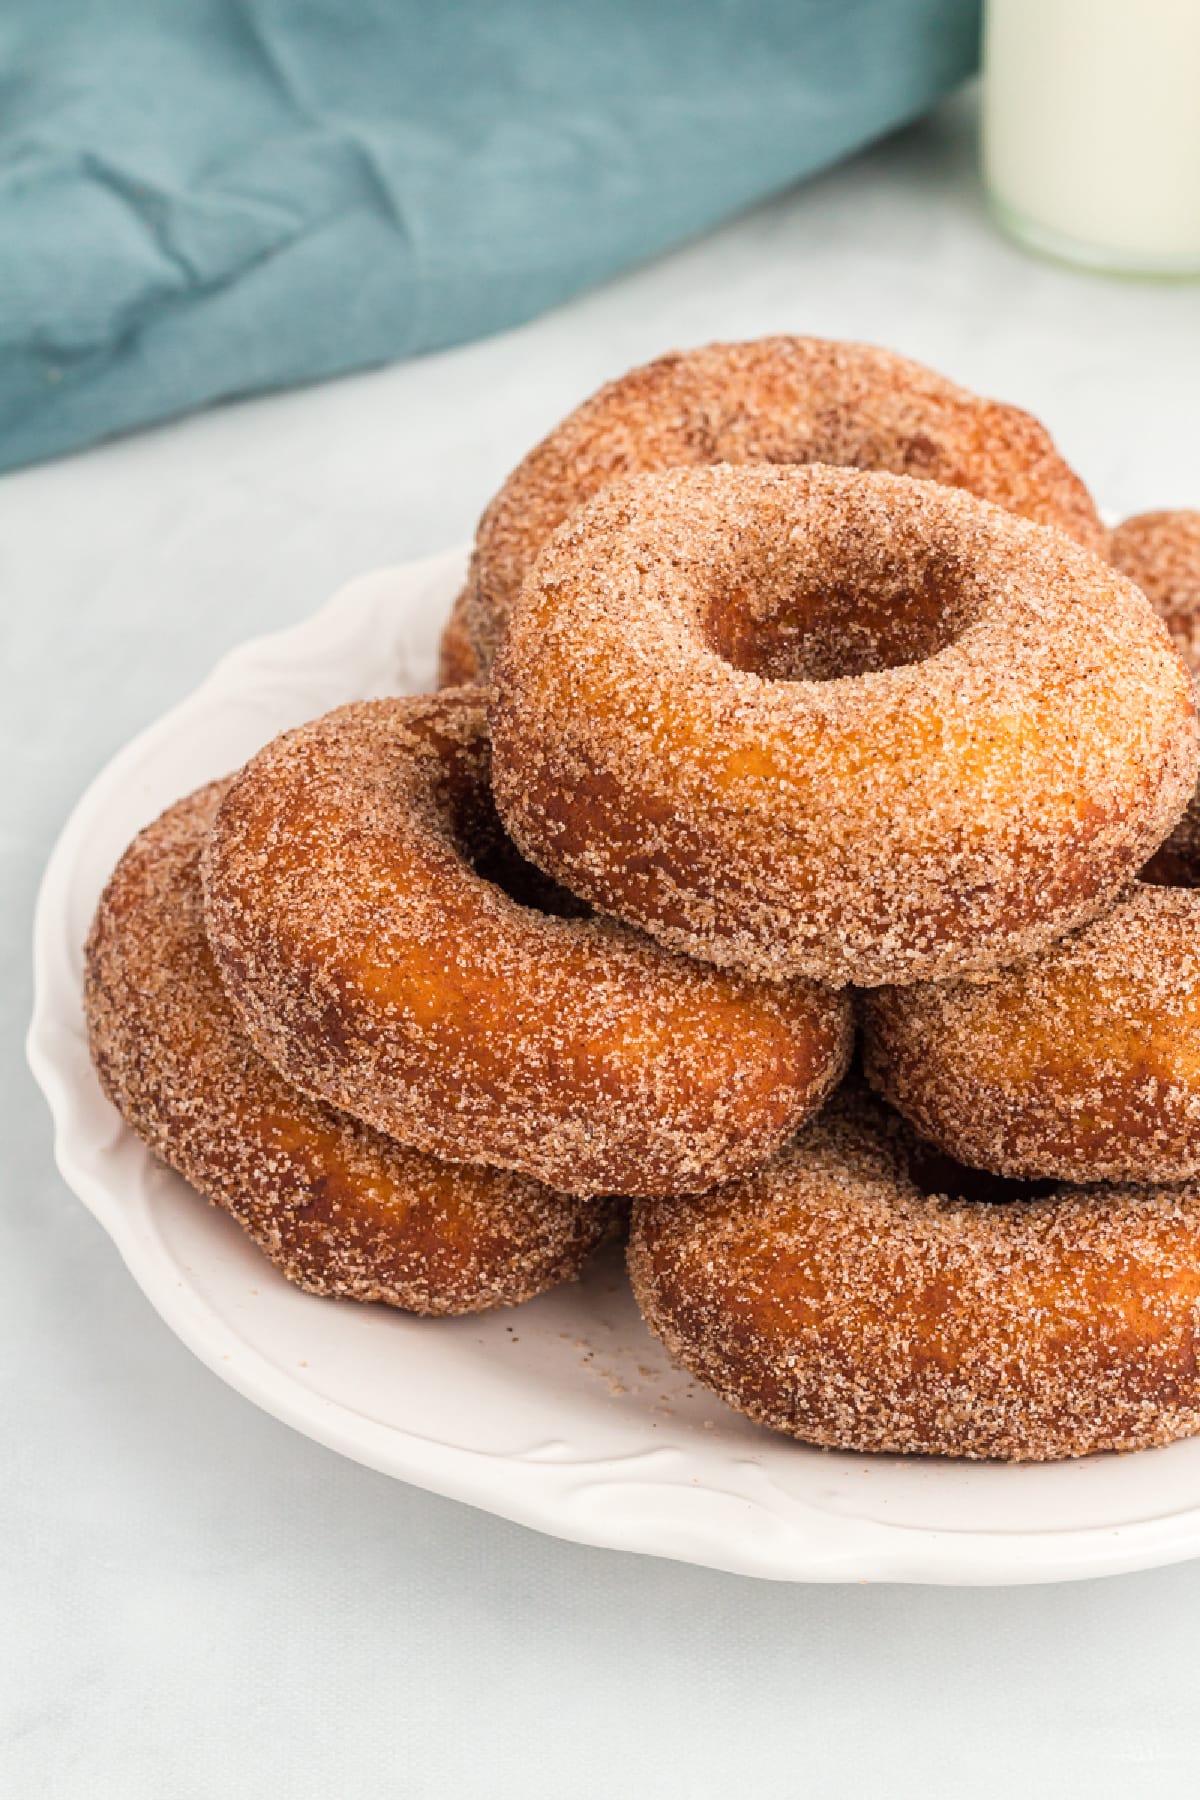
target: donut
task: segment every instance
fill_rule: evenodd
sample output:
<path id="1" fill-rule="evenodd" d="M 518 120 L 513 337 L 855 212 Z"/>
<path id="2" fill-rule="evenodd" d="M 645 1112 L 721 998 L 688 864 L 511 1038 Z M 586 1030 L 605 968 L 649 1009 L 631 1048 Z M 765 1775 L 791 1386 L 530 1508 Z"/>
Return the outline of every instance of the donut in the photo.
<path id="1" fill-rule="evenodd" d="M 912 361 L 871 345 L 779 336 L 667 354 L 607 385 L 578 408 L 524 459 L 486 510 L 478 530 L 467 590 L 472 636 L 483 667 L 489 667 L 524 581 L 552 533 L 579 507 L 617 479 L 677 467 L 720 463 L 829 464 L 887 471 L 955 486 L 1065 533 L 1099 554 L 1107 538 L 1090 497 L 1038 421 L 1016 408 L 979 397 Z"/>
<path id="2" fill-rule="evenodd" d="M 1194 677 L 1200 674 L 1200 510 L 1152 511 L 1128 518 L 1111 533 L 1109 544 L 1109 559 L 1145 593 L 1157 612 L 1162 616 L 1173 639 Z"/>
<path id="3" fill-rule="evenodd" d="M 836 467 L 680 469 L 614 486 L 573 516 L 541 554 L 492 671 L 493 782 L 499 813 L 522 854 L 598 908 L 639 926 L 669 948 L 773 980 L 808 976 L 835 987 L 942 979 L 1024 956 L 1110 905 L 1178 819 L 1196 780 L 1197 742 L 1191 683 L 1161 624 L 1133 583 L 1064 537 L 944 485 Z"/>
<path id="4" fill-rule="evenodd" d="M 479 663 L 471 643 L 467 622 L 467 596 L 465 591 L 458 596 L 440 638 L 437 679 L 437 689 L 476 685 L 480 677 Z"/>
<path id="5" fill-rule="evenodd" d="M 864 1004 L 864 1058 L 871 1081 L 924 1135 L 961 1160 L 1011 1176 L 1049 1176 L 1076 1181 L 1178 1181 L 1200 1175 L 1200 891 L 1200 808 L 1194 795 L 1180 823 L 1142 871 L 1140 884 L 1111 914 L 1043 951 L 1026 964 L 982 981 L 877 990 Z M 1129 519 L 1113 533 L 1112 560 L 1146 592 L 1195 675 L 1200 644 L 1200 513 L 1153 513 Z"/>
<path id="6" fill-rule="evenodd" d="M 1098 1181 L 1172 1182 L 1200 1175 L 1200 891 L 1139 883 L 1112 912 L 1013 968 L 981 978 L 874 990 L 863 1002 L 865 1068 L 872 1084 L 940 1149 L 966 1163 L 1012 1177 L 1055 1177 L 1082 1183 Z"/>
<path id="7" fill-rule="evenodd" d="M 581 916 L 587 909 L 526 869 L 500 833 L 491 799 L 484 696 L 476 689 L 350 705 L 276 740 L 248 764 L 217 812 L 205 857 L 206 917 L 214 953 L 243 1028 L 259 1052 L 301 1089 L 418 1148 L 456 1160 L 512 1168 L 568 1192 L 607 1194 L 686 1192 L 712 1185 L 770 1155 L 834 1087 L 845 1065 L 851 1029 L 848 1003 L 805 982 L 766 985 L 689 962 L 611 921 Z"/>
<path id="8" fill-rule="evenodd" d="M 227 1211 L 291 1281 L 314 1293 L 383 1302 L 421 1314 L 453 1314 L 517 1304 L 576 1274 L 612 1219 L 605 1205 L 562 1195 L 520 1175 L 472 1166 L 454 1166 L 393 1142 L 346 1116 L 302 1097 L 253 1051 L 236 1023 L 205 940 L 199 862 L 202 846 L 228 783 L 217 783 L 178 803 L 138 836 L 121 860 L 99 904 L 86 949 L 86 1012 L 92 1057 L 106 1093 L 135 1133 L 203 1195 Z"/>
<path id="9" fill-rule="evenodd" d="M 1197 1321 L 1200 1316 L 1200 1184 L 1161 1188 L 1009 1183 L 954 1167 L 864 1095 L 845 1091 L 772 1162 L 694 1201 L 649 1200 L 634 1204 L 628 1258 L 634 1294 L 649 1326 L 690 1374 L 751 1419 L 809 1443 L 850 1450 L 1038 1461 L 1159 1445 L 1200 1431 Z"/>

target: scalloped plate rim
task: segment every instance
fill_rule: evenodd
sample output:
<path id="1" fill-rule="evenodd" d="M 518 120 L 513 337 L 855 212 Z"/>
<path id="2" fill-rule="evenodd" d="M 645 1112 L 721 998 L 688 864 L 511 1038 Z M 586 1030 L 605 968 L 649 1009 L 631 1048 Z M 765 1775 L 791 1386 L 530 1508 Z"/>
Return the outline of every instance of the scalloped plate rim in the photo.
<path id="1" fill-rule="evenodd" d="M 283 1370 L 231 1329 L 198 1291 L 183 1281 L 142 1204 L 131 1208 L 94 1172 L 76 1141 L 77 1073 L 62 1050 L 65 1034 L 77 1050 L 81 1021 L 79 986 L 60 959 L 56 930 L 82 848 L 103 809 L 156 742 L 169 740 L 223 696 L 246 693 L 245 679 L 276 662 L 292 673 L 327 640 L 346 645 L 371 608 L 398 587 L 449 579 L 464 568 L 467 551 L 458 549 L 357 577 L 297 625 L 255 637 L 227 652 L 193 691 L 128 741 L 97 774 L 72 809 L 51 852 L 38 892 L 34 926 L 34 1006 L 26 1044 L 28 1063 L 53 1115 L 55 1161 L 63 1178 L 112 1240 L 136 1283 L 167 1326 L 214 1373 L 253 1404 L 309 1438 L 365 1466 L 542 1532 L 584 1544 L 676 1559 L 728 1572 L 789 1581 L 900 1581 L 963 1585 L 1035 1583 L 1126 1572 L 1168 1564 L 1200 1554 L 1200 1506 L 1111 1525 L 1040 1530 L 951 1530 L 823 1512 L 777 1490 L 790 1518 L 743 1494 L 676 1481 L 638 1481 L 620 1473 L 622 1463 L 678 1457 L 678 1451 L 648 1449 L 644 1457 L 548 1459 L 527 1451 L 499 1455 L 429 1438 L 347 1409 Z M 704 1497 L 746 1505 L 749 1523 L 734 1540 L 703 1517 Z M 686 1497 L 667 1518 L 638 1514 L 638 1498 L 651 1487 Z M 590 1495 L 606 1497 L 585 1516 L 571 1514 L 572 1475 L 591 1470 Z"/>

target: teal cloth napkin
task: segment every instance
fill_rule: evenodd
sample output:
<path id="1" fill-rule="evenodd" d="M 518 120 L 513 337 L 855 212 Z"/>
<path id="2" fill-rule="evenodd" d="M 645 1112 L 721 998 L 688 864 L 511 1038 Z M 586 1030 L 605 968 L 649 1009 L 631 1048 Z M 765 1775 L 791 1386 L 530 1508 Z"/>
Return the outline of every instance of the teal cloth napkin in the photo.
<path id="1" fill-rule="evenodd" d="M 45 457 L 224 397 L 308 381 L 507 327 L 822 166 L 922 112 L 975 66 L 978 0 L 227 0 L 11 0 L 0 12 L 0 468 Z"/>

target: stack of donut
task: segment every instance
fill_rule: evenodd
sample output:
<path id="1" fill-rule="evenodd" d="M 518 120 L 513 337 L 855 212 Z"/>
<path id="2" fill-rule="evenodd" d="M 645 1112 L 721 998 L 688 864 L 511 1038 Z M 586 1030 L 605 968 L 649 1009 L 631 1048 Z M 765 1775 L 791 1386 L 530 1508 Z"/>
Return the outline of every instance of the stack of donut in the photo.
<path id="1" fill-rule="evenodd" d="M 134 1130 L 306 1288 L 438 1314 L 519 1303 L 570 1277 L 631 1209 L 628 1266 L 640 1310 L 679 1362 L 741 1412 L 809 1443 L 854 1449 L 1035 1460 L 1159 1444 L 1200 1430 L 1200 893 L 1197 721 L 1189 667 L 1200 662 L 1200 514 L 1145 515 L 1110 534 L 1040 424 L 885 351 L 779 337 L 665 357 L 602 389 L 524 459 L 482 518 L 466 588 L 443 635 L 439 694 L 355 703 L 279 737 L 235 775 L 180 802 L 134 841 L 109 881 L 88 940 L 86 1001 L 93 1056 L 105 1089 Z"/>

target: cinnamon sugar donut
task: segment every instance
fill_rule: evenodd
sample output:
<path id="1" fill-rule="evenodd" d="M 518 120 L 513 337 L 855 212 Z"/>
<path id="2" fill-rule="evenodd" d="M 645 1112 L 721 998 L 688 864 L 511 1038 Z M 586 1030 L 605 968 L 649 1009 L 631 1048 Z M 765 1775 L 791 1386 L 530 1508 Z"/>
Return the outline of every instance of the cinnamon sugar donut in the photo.
<path id="1" fill-rule="evenodd" d="M 199 865 L 201 847 L 227 783 L 217 783 L 177 804 L 134 840 L 111 879 L 98 908 L 87 946 L 86 1003 L 91 1051 L 106 1092 L 137 1135 L 204 1195 L 230 1213 L 289 1279 L 315 1293 L 383 1302 L 421 1314 L 453 1314 L 521 1302 L 576 1274 L 610 1221 L 606 1206 L 565 1196 L 521 1176 L 478 1167 L 450 1165 L 390 1141 L 327 1107 L 302 1098 L 253 1051 L 238 1028 L 204 940 Z"/>
<path id="2" fill-rule="evenodd" d="M 693 1202 L 641 1201 L 634 1206 L 628 1261 L 636 1298 L 649 1325 L 689 1372 L 750 1418 L 810 1443 L 853 1450 L 1037 1461 L 1159 1445 L 1200 1431 L 1200 1186 L 1027 1189 L 953 1167 L 863 1095 L 844 1092 L 781 1155 L 760 1169 Z"/>
<path id="3" fill-rule="evenodd" d="M 959 487 L 1045 525 L 1056 527 L 1094 551 L 1102 551 L 1106 537 L 1089 495 L 1040 424 L 1025 412 L 972 394 L 914 362 L 885 350 L 860 344 L 781 336 L 669 354 L 610 383 L 579 407 L 524 459 L 486 510 L 479 527 L 467 588 L 472 636 L 484 668 L 490 665 L 525 578 L 551 535 L 575 510 L 617 479 L 678 467 L 720 463 L 827 464 L 889 471 Z"/>
<path id="4" fill-rule="evenodd" d="M 483 695 L 463 688 L 440 695 L 353 704 L 278 739 L 249 763 L 218 812 L 205 862 L 209 936 L 234 1006 L 255 1048 L 301 1088 L 430 1153 L 516 1169 L 572 1193 L 664 1193 L 708 1187 L 770 1154 L 827 1095 L 844 1068 L 851 1026 L 847 1003 L 804 982 L 769 986 L 692 964 L 612 922 L 577 916 L 586 909 L 521 867 L 498 829 L 489 789 L 489 753 Z"/>
<path id="5" fill-rule="evenodd" d="M 541 555 L 492 672 L 493 785 L 501 817 L 524 854 L 574 891 L 681 952 L 776 979 L 803 974 L 839 987 L 942 978 L 1023 956 L 1107 907 L 1177 820 L 1195 781 L 1198 751 L 1190 681 L 1162 626 L 1134 585 L 1066 538 L 943 485 L 844 469 L 748 466 L 677 470 L 612 487 L 571 519 Z"/>
<path id="6" fill-rule="evenodd" d="M 878 990 L 865 999 L 864 1062 L 871 1082 L 931 1141 L 964 1162 L 1010 1176 L 1053 1176 L 1081 1182 L 1112 1180 L 1170 1182 L 1200 1175 L 1200 891 L 1140 884 L 1110 914 L 1013 968 L 979 979 Z"/>
<path id="7" fill-rule="evenodd" d="M 479 681 L 480 673 L 478 661 L 471 643 L 467 621 L 467 596 L 464 591 L 458 596 L 440 638 L 437 680 L 438 689 L 474 685 Z"/>

